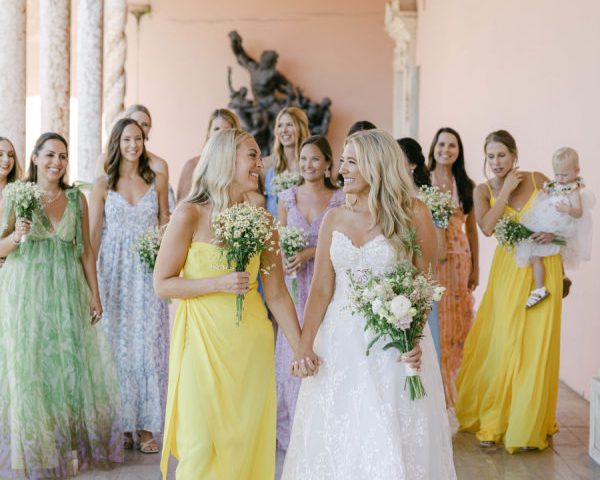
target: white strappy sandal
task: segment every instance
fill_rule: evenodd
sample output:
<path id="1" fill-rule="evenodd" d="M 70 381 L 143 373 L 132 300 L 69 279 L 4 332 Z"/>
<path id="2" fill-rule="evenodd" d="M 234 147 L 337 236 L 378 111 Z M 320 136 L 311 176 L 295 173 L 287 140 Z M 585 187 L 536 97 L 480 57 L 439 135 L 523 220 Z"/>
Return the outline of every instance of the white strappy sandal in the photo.
<path id="1" fill-rule="evenodd" d="M 525 308 L 528 309 L 533 307 L 546 298 L 549 297 L 550 293 L 548 291 L 545 287 L 541 287 L 532 291 L 529 296 L 526 303 Z"/>

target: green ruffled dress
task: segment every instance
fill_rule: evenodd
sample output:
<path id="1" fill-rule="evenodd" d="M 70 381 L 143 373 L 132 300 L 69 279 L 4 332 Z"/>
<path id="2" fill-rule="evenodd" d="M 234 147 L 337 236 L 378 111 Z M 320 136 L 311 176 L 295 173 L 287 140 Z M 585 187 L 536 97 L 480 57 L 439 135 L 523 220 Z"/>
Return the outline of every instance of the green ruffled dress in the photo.
<path id="1" fill-rule="evenodd" d="M 10 254 L 0 272 L 0 407 L 0 478 L 29 478 L 65 477 L 77 469 L 109 467 L 111 462 L 123 461 L 122 436 L 119 420 L 120 395 L 116 373 L 109 348 L 100 330 L 90 324 L 90 292 L 80 259 L 83 249 L 82 212 L 82 194 L 77 188 L 65 189 L 68 202 L 63 217 L 55 230 L 42 209 L 34 212 L 32 227 L 26 241 Z M 8 218 L 13 209 L 8 203 L 4 208 L 0 232 L 6 228 Z"/>

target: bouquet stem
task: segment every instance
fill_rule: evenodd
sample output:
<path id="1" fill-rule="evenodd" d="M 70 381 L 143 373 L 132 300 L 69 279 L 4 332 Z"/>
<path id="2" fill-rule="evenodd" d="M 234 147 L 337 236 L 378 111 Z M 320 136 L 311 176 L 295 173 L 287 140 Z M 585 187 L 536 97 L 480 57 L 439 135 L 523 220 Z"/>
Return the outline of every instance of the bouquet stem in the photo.
<path id="1" fill-rule="evenodd" d="M 297 289 L 298 291 L 297 277 L 295 273 L 294 273 L 291 278 L 291 296 L 294 304 L 298 303 L 297 302 Z"/>
<path id="2" fill-rule="evenodd" d="M 33 217 L 33 212 L 31 209 L 23 208 L 19 206 L 16 206 L 15 210 L 15 214 L 17 218 L 22 218 L 31 222 Z M 22 235 L 20 242 L 21 244 L 25 243 L 27 235 Z"/>
<path id="3" fill-rule="evenodd" d="M 238 327 L 240 323 L 241 322 L 243 309 L 244 298 L 244 294 L 238 294 L 236 297 L 236 322 Z"/>
<path id="4" fill-rule="evenodd" d="M 405 389 L 408 384 L 409 396 L 410 400 L 417 400 L 422 398 L 426 395 L 425 390 L 419 375 L 411 375 L 407 374 L 406 378 Z"/>

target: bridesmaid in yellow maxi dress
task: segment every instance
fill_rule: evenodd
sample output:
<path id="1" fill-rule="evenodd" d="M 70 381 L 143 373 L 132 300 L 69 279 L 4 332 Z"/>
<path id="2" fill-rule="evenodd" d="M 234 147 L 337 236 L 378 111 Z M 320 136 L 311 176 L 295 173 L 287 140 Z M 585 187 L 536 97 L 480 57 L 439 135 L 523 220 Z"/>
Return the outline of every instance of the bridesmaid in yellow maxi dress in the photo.
<path id="1" fill-rule="evenodd" d="M 560 255 L 543 258 L 546 271 L 546 285 L 551 297 L 534 308 L 526 310 L 524 306 L 533 284 L 532 267 L 517 268 L 513 254 L 496 247 L 487 287 L 474 324 L 466 340 L 463 363 L 457 381 L 458 397 L 456 405 L 456 414 L 461 430 L 475 432 L 483 447 L 502 442 L 509 453 L 522 450 L 547 448 L 547 436 L 557 432 L 556 420 L 562 292 L 562 267 Z M 529 208 L 546 178 L 538 172 L 522 172 L 516 169 L 517 148 L 512 136 L 507 131 L 497 131 L 488 136 L 485 143 L 486 160 L 495 176 L 475 189 L 475 204 L 477 220 L 484 234 L 490 237 L 497 222 L 503 215 L 512 214 L 518 217 Z M 553 234 L 538 232 L 531 237 L 537 242 L 546 243 L 553 240 Z"/>
<path id="2" fill-rule="evenodd" d="M 293 350 L 297 349 L 300 330 L 294 307 L 284 283 L 280 256 L 274 251 L 253 258 L 246 272 L 237 273 L 227 269 L 220 247 L 215 244 L 209 220 L 212 216 L 232 204 L 242 201 L 245 193 L 256 190 L 262 164 L 259 147 L 250 135 L 238 129 L 227 129 L 212 136 L 202 152 L 203 161 L 194 172 L 191 193 L 177 208 L 165 233 L 154 271 L 155 288 L 160 296 L 182 299 L 174 322 L 171 340 L 169 383 L 161 470 L 166 477 L 170 453 L 179 460 L 176 473 L 177 480 L 246 480 L 274 478 L 275 466 L 276 404 L 273 328 L 257 288 L 260 264 L 273 265 L 270 275 L 263 277 L 266 298 Z M 237 293 L 245 294 L 243 316 L 239 327 L 235 319 Z M 317 358 L 313 355 L 307 365 L 314 369 Z"/>

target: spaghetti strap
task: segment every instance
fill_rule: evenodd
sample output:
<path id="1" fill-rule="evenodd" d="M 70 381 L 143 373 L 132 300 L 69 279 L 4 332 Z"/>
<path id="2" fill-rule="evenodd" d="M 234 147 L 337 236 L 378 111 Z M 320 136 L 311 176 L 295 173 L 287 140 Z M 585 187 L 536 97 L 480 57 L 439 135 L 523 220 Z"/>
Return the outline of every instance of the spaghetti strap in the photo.
<path id="1" fill-rule="evenodd" d="M 489 191 L 491 199 L 494 199 L 494 195 L 491 187 L 489 184 L 489 182 L 485 182 L 485 184 L 487 187 Z"/>
<path id="2" fill-rule="evenodd" d="M 531 178 L 533 185 L 535 193 L 536 191 L 537 193 L 538 189 L 535 179 L 535 172 L 532 171 L 531 174 Z"/>

